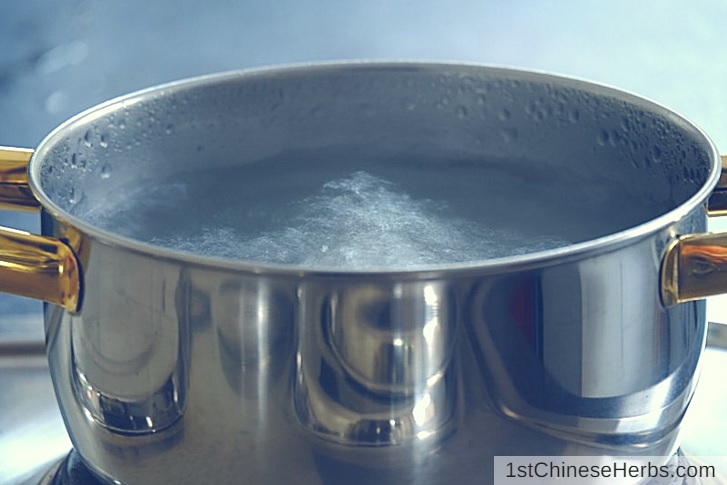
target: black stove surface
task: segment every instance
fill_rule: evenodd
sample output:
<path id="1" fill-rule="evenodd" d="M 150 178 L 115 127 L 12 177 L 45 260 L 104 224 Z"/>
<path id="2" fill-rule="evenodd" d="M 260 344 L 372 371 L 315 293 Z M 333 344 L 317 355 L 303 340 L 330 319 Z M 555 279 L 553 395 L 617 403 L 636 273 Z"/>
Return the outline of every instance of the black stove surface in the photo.
<path id="1" fill-rule="evenodd" d="M 52 478 L 47 485 L 104 485 L 96 476 L 91 473 L 82 461 L 77 452 L 73 449 L 62 462 Z"/>
<path id="2" fill-rule="evenodd" d="M 104 483 L 91 473 L 85 465 L 76 451 L 72 450 L 63 460 L 58 467 L 51 472 L 51 476 L 45 478 L 39 485 L 104 485 Z M 674 478 L 662 478 L 641 482 L 641 485 L 699 485 L 703 483 L 694 479 L 672 477 Z M 339 483 L 339 482 L 335 481 L 330 484 Z M 685 458 L 681 456 L 682 461 Z"/>

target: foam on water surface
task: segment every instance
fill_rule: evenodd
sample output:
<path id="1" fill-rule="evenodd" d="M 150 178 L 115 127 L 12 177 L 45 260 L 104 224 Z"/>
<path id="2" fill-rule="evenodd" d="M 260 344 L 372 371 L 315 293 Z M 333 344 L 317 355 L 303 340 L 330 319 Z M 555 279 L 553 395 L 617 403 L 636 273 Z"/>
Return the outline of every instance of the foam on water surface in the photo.
<path id="1" fill-rule="evenodd" d="M 372 267 L 408 268 L 425 265 L 474 261 L 540 251 L 570 244 L 557 236 L 525 236 L 510 230 L 490 227 L 457 217 L 446 202 L 412 198 L 396 184 L 363 171 L 357 171 L 347 176 L 330 180 L 313 195 L 288 202 L 284 210 L 263 215 L 270 221 L 265 230 L 252 234 L 235 226 L 239 215 L 227 210 L 228 217 L 222 217 L 180 234 L 152 235 L 147 242 L 157 245 L 198 254 L 259 262 L 324 267 L 362 269 Z M 184 193 L 184 187 L 175 187 L 178 193 Z"/>

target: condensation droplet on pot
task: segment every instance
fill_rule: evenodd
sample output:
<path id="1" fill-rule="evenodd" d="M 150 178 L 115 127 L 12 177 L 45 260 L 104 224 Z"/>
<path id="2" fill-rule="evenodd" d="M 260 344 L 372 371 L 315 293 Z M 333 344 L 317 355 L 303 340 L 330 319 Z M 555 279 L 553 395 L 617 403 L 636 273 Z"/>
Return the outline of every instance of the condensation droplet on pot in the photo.
<path id="1" fill-rule="evenodd" d="M 91 147 L 92 145 L 92 133 L 91 128 L 84 133 L 83 140 L 85 146 L 87 147 Z"/>
<path id="2" fill-rule="evenodd" d="M 487 102 L 486 95 L 484 94 L 480 94 L 477 99 L 479 105 L 485 105 Z"/>
<path id="3" fill-rule="evenodd" d="M 577 123 L 579 119 L 580 115 L 579 110 L 575 108 L 572 108 L 568 113 L 568 118 L 571 123 Z"/>
<path id="4" fill-rule="evenodd" d="M 172 134 L 174 130 L 174 125 L 172 124 L 167 124 L 166 128 L 165 129 L 165 133 L 168 134 Z"/>
<path id="5" fill-rule="evenodd" d="M 620 126 L 623 132 L 628 132 L 630 131 L 630 119 L 627 117 L 623 117 L 620 123 Z"/>
<path id="6" fill-rule="evenodd" d="M 511 142 L 517 138 L 518 137 L 518 133 L 517 129 L 510 127 L 508 128 L 504 128 L 499 131 L 500 135 L 506 143 L 507 142 Z"/>
<path id="7" fill-rule="evenodd" d="M 100 147 L 105 148 L 107 148 L 109 144 L 108 143 L 108 136 L 104 133 L 100 135 L 99 143 Z"/>
<path id="8" fill-rule="evenodd" d="M 604 146 L 609 142 L 610 137 L 607 131 L 605 130 L 601 130 L 598 134 L 596 138 L 596 140 L 599 145 Z"/>
<path id="9" fill-rule="evenodd" d="M 112 173 L 112 169 L 110 165 L 108 164 L 104 164 L 101 168 L 100 174 L 100 178 L 103 179 L 109 179 Z"/>
<path id="10" fill-rule="evenodd" d="M 76 192 L 74 188 L 72 186 L 69 190 L 68 196 L 68 200 L 69 204 L 75 204 L 76 202 Z"/>
<path id="11" fill-rule="evenodd" d="M 631 140 L 629 144 L 629 148 L 632 155 L 636 153 L 638 151 L 639 145 L 637 141 L 635 140 Z"/>
<path id="12" fill-rule="evenodd" d="M 459 118 L 463 118 L 467 117 L 468 113 L 466 106 L 462 105 L 461 105 L 457 107 L 456 111 L 457 115 Z"/>
<path id="13" fill-rule="evenodd" d="M 694 167 L 692 169 L 691 176 L 694 181 L 697 182 L 701 183 L 703 179 L 702 174 L 698 168 Z"/>
<path id="14" fill-rule="evenodd" d="M 654 162 L 659 163 L 661 160 L 662 153 L 660 148 L 656 145 L 652 147 L 651 152 L 651 156 Z"/>
<path id="15" fill-rule="evenodd" d="M 126 128 L 126 124 L 125 120 L 121 119 L 118 124 L 119 129 L 124 130 Z"/>
<path id="16" fill-rule="evenodd" d="M 511 115 L 509 111 L 505 108 L 501 108 L 497 113 L 498 117 L 501 121 L 505 121 L 509 119 Z"/>
<path id="17" fill-rule="evenodd" d="M 75 153 L 71 154 L 70 165 L 72 168 L 76 168 L 78 163 L 78 155 Z"/>
<path id="18" fill-rule="evenodd" d="M 614 129 L 615 130 L 612 130 L 609 136 L 609 142 L 612 147 L 616 147 L 616 145 L 623 141 L 623 138 L 618 131 Z"/>
<path id="19" fill-rule="evenodd" d="M 685 179 L 689 179 L 690 178 L 690 174 L 689 167 L 687 166 L 683 166 L 682 170 Z"/>

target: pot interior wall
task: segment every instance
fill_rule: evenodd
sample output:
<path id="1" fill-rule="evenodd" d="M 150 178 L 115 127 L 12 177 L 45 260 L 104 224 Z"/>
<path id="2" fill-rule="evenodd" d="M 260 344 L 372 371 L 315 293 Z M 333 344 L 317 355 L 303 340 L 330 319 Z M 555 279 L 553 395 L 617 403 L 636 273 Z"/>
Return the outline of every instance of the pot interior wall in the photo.
<path id="1" fill-rule="evenodd" d="M 311 200 L 328 183 L 369 175 L 382 182 L 372 191 L 391 190 L 422 207 L 430 205 L 442 220 L 456 218 L 496 228 L 512 245 L 511 231 L 517 231 L 516 243 L 531 238 L 555 238 L 559 241 L 582 242 L 621 231 L 658 217 L 686 202 L 708 180 L 712 166 L 701 133 L 661 108 L 621 92 L 580 82 L 523 72 L 487 68 L 403 65 L 330 66 L 295 70 L 273 70 L 208 78 L 138 94 L 86 114 L 59 131 L 45 145 L 38 173 L 42 190 L 62 210 L 116 234 L 151 242 L 163 241 L 179 231 L 204 227 L 221 214 L 230 214 L 245 235 L 275 234 L 270 225 L 293 204 Z M 473 259 L 485 259 L 489 253 L 477 253 Z M 448 225 L 432 229 L 446 232 Z"/>

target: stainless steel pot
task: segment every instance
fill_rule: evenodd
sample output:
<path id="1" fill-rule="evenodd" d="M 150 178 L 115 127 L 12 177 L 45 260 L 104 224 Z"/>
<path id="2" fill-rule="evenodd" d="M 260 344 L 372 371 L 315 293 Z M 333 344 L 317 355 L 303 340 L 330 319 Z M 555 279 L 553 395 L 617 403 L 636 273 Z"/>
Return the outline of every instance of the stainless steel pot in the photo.
<path id="1" fill-rule="evenodd" d="M 722 211 L 719 156 L 712 143 L 697 127 L 673 112 L 643 98 L 595 84 L 539 73 L 469 65 L 409 63 L 352 63 L 266 69 L 203 77 L 142 91 L 93 108 L 57 128 L 35 151 L 3 149 L 3 201 L 12 208 L 41 208 L 43 237 L 3 229 L 0 238 L 0 286 L 3 291 L 44 299 L 48 354 L 57 397 L 73 444 L 95 475 L 116 483 L 441 483 L 453 476 L 464 483 L 489 483 L 495 455 L 619 454 L 664 455 L 674 452 L 679 424 L 691 397 L 705 337 L 705 296 L 727 290 L 724 268 L 727 235 L 705 235 L 707 210 Z M 551 184 L 556 192 L 567 192 L 582 183 L 605 205 L 571 246 L 510 257 L 405 270 L 356 270 L 278 265 L 207 257 L 154 246 L 101 229 L 73 212 L 79 198 L 93 205 L 115 187 L 133 187 L 136 180 L 254 163 L 296 150 L 319 151 L 332 147 L 388 160 L 413 187 L 468 201 L 492 159 L 506 160 L 533 186 Z M 431 162 L 397 166 L 396 159 L 426 155 Z M 608 205 L 625 198 L 636 202 L 619 211 Z M 492 207 L 471 206 L 470 213 L 487 213 Z M 323 170 L 312 161 L 301 173 Z M 572 181 L 546 175 L 550 173 L 569 173 Z"/>

